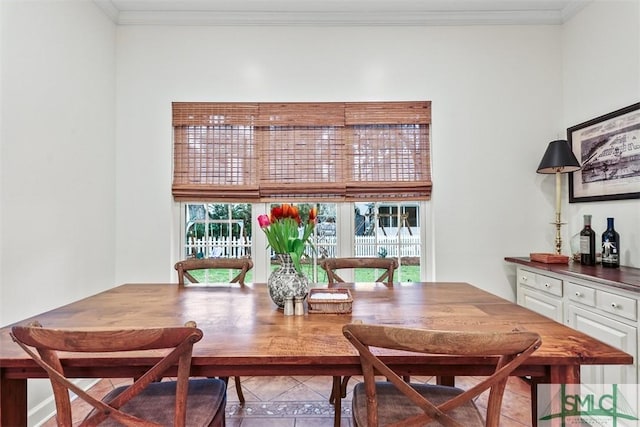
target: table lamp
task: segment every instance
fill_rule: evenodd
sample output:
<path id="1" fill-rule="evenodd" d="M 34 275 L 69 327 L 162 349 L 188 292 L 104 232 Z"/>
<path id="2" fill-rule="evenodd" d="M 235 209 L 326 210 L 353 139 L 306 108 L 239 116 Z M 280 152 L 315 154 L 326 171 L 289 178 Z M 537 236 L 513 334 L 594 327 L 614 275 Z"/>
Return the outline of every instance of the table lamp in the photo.
<path id="1" fill-rule="evenodd" d="M 556 140 L 550 142 L 538 167 L 537 173 L 548 174 L 555 173 L 556 181 L 556 212 L 555 216 L 556 238 L 555 240 L 556 254 L 561 254 L 562 241 L 561 236 L 561 174 L 579 170 L 581 166 L 573 153 L 567 140 Z"/>

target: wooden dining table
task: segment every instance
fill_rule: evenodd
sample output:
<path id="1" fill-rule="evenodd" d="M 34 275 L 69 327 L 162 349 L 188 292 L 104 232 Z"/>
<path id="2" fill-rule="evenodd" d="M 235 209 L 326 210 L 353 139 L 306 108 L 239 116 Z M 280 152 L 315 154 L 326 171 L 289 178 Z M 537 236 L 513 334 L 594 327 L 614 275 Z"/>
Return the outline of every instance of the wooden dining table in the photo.
<path id="1" fill-rule="evenodd" d="M 571 384 L 580 382 L 580 366 L 588 364 L 633 364 L 632 356 L 600 341 L 504 299 L 466 283 L 448 282 L 423 282 L 419 283 L 401 283 L 390 286 L 378 283 L 339 284 L 339 288 L 349 288 L 353 299 L 352 312 L 347 314 L 304 313 L 304 315 L 284 316 L 271 301 L 265 284 L 230 285 L 211 287 L 180 287 L 176 284 L 125 284 L 19 322 L 25 324 L 37 319 L 44 327 L 77 328 L 149 327 L 180 325 L 193 319 L 205 336 L 194 348 L 192 371 L 193 376 L 235 376 L 324 375 L 336 378 L 361 374 L 360 362 L 356 351 L 342 334 L 342 325 L 356 321 L 368 323 L 443 330 L 482 331 L 525 330 L 539 332 L 543 344 L 514 374 L 520 376 L 530 376 L 538 383 Z M 27 424 L 27 378 L 46 378 L 45 373 L 9 338 L 10 325 L 0 329 L 0 426 L 22 426 Z M 489 374 L 491 367 L 488 358 L 436 356 L 377 349 L 383 359 L 402 375 L 432 375 L 447 379 L 459 376 Z M 129 378 L 137 376 L 154 362 L 155 357 L 115 356 L 109 358 L 88 354 L 63 358 L 67 375 L 79 378 Z M 340 398 L 335 409 L 340 411 Z"/>

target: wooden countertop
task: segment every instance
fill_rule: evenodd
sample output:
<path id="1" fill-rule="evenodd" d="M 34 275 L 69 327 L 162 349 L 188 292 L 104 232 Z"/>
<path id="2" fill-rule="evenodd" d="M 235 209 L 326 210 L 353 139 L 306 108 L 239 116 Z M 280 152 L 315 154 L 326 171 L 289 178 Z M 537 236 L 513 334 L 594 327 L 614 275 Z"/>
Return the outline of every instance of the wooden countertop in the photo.
<path id="1" fill-rule="evenodd" d="M 505 261 L 514 263 L 567 276 L 591 281 L 637 293 L 640 293 L 640 269 L 631 267 L 605 268 L 600 265 L 592 266 L 583 265 L 579 263 L 571 261 L 567 264 L 550 264 L 531 261 L 529 257 L 504 257 Z"/>

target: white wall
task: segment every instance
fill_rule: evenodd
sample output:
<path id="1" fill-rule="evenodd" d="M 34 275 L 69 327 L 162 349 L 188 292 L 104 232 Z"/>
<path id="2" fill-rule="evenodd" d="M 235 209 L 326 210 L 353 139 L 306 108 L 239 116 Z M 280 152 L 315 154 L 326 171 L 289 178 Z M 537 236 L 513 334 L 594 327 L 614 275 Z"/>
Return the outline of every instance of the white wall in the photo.
<path id="1" fill-rule="evenodd" d="M 115 27 L 92 2 L 25 2 L 10 0 L 2 2 L 2 183 L 0 195 L 2 206 L 2 264 L 0 325 L 15 321 L 112 286 L 114 281 L 115 204 Z"/>
<path id="2" fill-rule="evenodd" d="M 64 2 L 2 0 L 0 4 L 1 30 L 1 108 L 0 203 L 2 213 L 0 227 L 0 325 L 6 325 L 65 304 L 114 285 L 115 220 L 115 27 L 92 2 Z M 47 380 L 34 380 L 29 383 L 29 408 L 49 396 Z M 31 417 L 37 419 L 54 408 L 44 406 Z"/>
<path id="3" fill-rule="evenodd" d="M 611 2 L 596 2 L 583 10 L 563 27 L 563 88 L 565 128 L 584 122 L 640 101 L 640 0 L 626 0 Z M 615 227 L 621 237 L 621 264 L 640 268 L 640 199 L 631 200 L 569 204 L 567 214 L 569 234 L 573 235 L 581 230 L 584 214 L 591 214 L 593 227 L 597 234 L 596 245 L 600 244 L 600 235 L 606 230 L 606 217 L 615 217 Z"/>
<path id="4" fill-rule="evenodd" d="M 0 5 L 1 37 L 0 267 L 0 322 L 2 326 L 123 282 L 173 281 L 172 267 L 179 224 L 171 194 L 171 101 L 275 101 L 432 100 L 434 192 L 432 202 L 435 276 L 436 280 L 467 281 L 513 300 L 513 268 L 502 257 L 553 250 L 554 178 L 534 173 L 549 140 L 565 136 L 567 127 L 639 100 L 639 13 L 637 0 L 623 2 L 595 1 L 564 26 L 384 27 L 217 27 L 114 26 L 91 2 L 1 0 Z M 580 228 L 582 213 L 593 213 L 596 226 L 605 216 L 613 215 L 627 249 L 622 261 L 640 267 L 638 201 L 567 205 L 566 180 L 564 196 L 567 225 L 563 228 L 566 252 L 570 236 Z"/>
<path id="5" fill-rule="evenodd" d="M 551 248 L 545 234 L 553 217 L 553 208 L 546 208 L 548 195 L 540 189 L 540 180 L 535 171 L 544 146 L 562 127 L 562 88 L 560 30 L 558 26 L 442 27 L 425 28 L 265 27 L 119 27 L 118 31 L 117 234 L 117 283 L 133 281 L 166 281 L 172 278 L 174 235 L 179 227 L 171 208 L 176 209 L 170 193 L 171 175 L 171 101 L 283 101 L 432 100 L 433 117 L 433 200 L 436 276 L 437 280 L 468 281 L 513 299 L 513 288 L 504 272 L 503 256 L 525 254 L 536 249 Z"/>
<path id="6" fill-rule="evenodd" d="M 120 282 L 169 280 L 172 276 L 171 266 L 178 223 L 170 194 L 171 148 L 170 102 L 176 100 L 320 100 L 364 100 L 427 99 L 433 101 L 434 229 L 437 280 L 467 280 L 509 297 L 511 284 L 504 279 L 502 257 L 553 248 L 553 177 L 534 174 L 547 141 L 565 134 L 566 127 L 638 100 L 638 1 L 595 2 L 562 27 L 547 26 L 347 28 L 263 27 L 120 27 L 117 31 L 118 56 L 114 58 L 114 26 L 89 2 L 2 1 L 2 208 L 1 319 L 2 325 Z M 612 213 L 629 248 L 628 264 L 637 265 L 637 201 L 569 205 L 565 241 L 580 228 L 582 211 L 594 213 L 594 223 Z M 24 304 L 24 287 L 37 291 L 42 297 Z M 38 256 L 45 267 L 32 268 L 31 257 Z M 619 64 L 624 66 L 592 67 L 592 63 Z M 117 203 L 117 224 L 113 219 L 115 199 Z M 113 74 L 118 63 L 117 90 Z M 114 99 L 118 125 L 114 128 Z"/>

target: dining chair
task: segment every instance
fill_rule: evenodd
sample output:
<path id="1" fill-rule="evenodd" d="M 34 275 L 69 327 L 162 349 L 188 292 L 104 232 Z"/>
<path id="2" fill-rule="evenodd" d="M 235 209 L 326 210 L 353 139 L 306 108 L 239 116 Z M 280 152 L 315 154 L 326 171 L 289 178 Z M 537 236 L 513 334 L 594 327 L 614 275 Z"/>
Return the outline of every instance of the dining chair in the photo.
<path id="1" fill-rule="evenodd" d="M 46 371 L 52 384 L 56 409 L 56 419 L 59 426 L 73 426 L 73 418 L 69 392 L 73 393 L 93 407 L 92 411 L 82 421 L 82 426 L 121 426 L 225 426 L 226 384 L 220 379 L 190 379 L 192 351 L 194 344 L 202 339 L 204 333 L 191 321 L 183 327 L 145 328 L 91 330 L 43 328 L 37 321 L 29 325 L 12 327 L 11 337 L 42 368 Z M 72 358 L 89 358 L 95 355 L 85 353 L 103 353 L 94 357 L 103 358 L 114 352 L 122 353 L 131 352 L 131 367 L 135 366 L 135 360 L 163 356 L 153 367 L 141 373 L 132 384 L 116 388 L 101 399 L 94 398 L 65 376 L 65 367 L 72 364 Z M 157 381 L 164 376 L 172 376 L 177 379 L 170 381 Z M 177 364 L 177 376 L 175 370 Z"/>
<path id="2" fill-rule="evenodd" d="M 351 323 L 343 326 L 343 334 L 358 351 L 365 382 L 356 384 L 353 391 L 352 412 L 354 425 L 360 427 L 376 427 L 380 425 L 436 425 L 466 427 L 478 426 L 497 427 L 499 423 L 503 395 L 509 375 L 528 358 L 541 344 L 541 338 L 537 333 L 516 331 L 508 332 L 469 332 L 425 330 L 388 326 Z M 450 386 L 407 383 L 371 351 L 370 347 L 416 352 L 434 355 L 493 358 L 496 363 L 494 372 L 466 391 Z M 485 421 L 473 400 L 486 390 L 490 390 Z M 375 375 L 385 376 L 388 381 L 376 381 Z"/>
<path id="3" fill-rule="evenodd" d="M 243 287 L 245 284 L 245 278 L 248 271 L 252 269 L 253 264 L 250 258 L 204 258 L 202 259 L 188 259 L 177 262 L 174 267 L 178 274 L 178 282 L 180 287 L 188 286 L 188 283 L 195 284 L 199 283 L 192 273 L 194 270 L 225 269 L 240 270 L 237 275 L 230 280 L 229 283 L 238 283 Z M 245 398 L 242 390 L 240 377 L 234 375 L 234 382 L 238 398 L 241 405 L 245 404 Z M 228 384 L 229 377 L 219 377 Z"/>
<path id="4" fill-rule="evenodd" d="M 200 283 L 191 273 L 195 270 L 219 270 L 223 269 L 230 270 L 240 270 L 235 277 L 228 281 L 228 283 L 238 283 L 243 286 L 245 285 L 245 278 L 248 271 L 252 269 L 253 264 L 250 258 L 207 258 L 195 259 L 188 259 L 177 262 L 174 267 L 178 273 L 179 286 L 185 286 L 189 284 Z"/>
<path id="5" fill-rule="evenodd" d="M 337 270 L 350 269 L 368 269 L 383 270 L 383 273 L 374 281 L 389 285 L 393 284 L 394 273 L 398 266 L 398 261 L 394 258 L 366 257 L 343 257 L 339 258 L 327 258 L 320 261 L 320 267 L 326 271 L 328 283 L 332 284 L 346 281 L 337 274 Z"/>
<path id="6" fill-rule="evenodd" d="M 328 284 L 343 283 L 346 281 L 336 273 L 338 270 L 351 269 L 366 269 L 383 270 L 382 274 L 374 282 L 384 283 L 389 286 L 393 286 L 394 273 L 398 266 L 398 261 L 394 258 L 366 257 L 341 257 L 339 258 L 326 258 L 320 261 L 320 267 L 326 272 Z M 351 376 L 342 377 L 334 376 L 330 395 L 329 402 L 333 404 L 338 399 L 346 397 L 347 386 Z M 336 413 L 336 422 L 339 422 L 340 414 Z"/>

